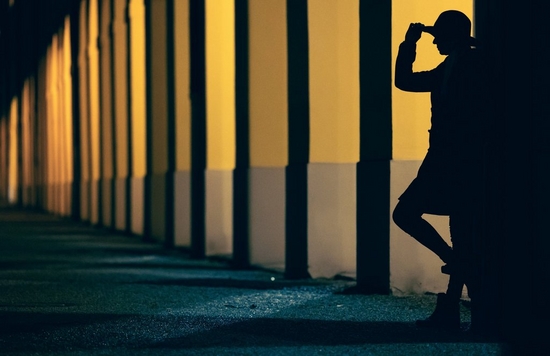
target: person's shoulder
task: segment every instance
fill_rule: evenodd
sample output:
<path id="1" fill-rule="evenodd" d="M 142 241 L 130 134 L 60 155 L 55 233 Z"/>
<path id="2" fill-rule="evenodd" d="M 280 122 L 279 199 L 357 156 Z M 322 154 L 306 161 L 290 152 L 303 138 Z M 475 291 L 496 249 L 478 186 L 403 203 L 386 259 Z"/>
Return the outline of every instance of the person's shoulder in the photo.
<path id="1" fill-rule="evenodd" d="M 475 48 L 470 48 L 462 53 L 461 57 L 463 58 L 463 62 L 465 66 L 482 69 L 487 66 L 487 57 L 485 52 L 483 49 Z"/>
<path id="2" fill-rule="evenodd" d="M 482 48 L 477 47 L 473 47 L 466 51 L 466 53 L 467 57 L 472 60 L 475 61 L 485 61 L 487 56 L 486 51 Z"/>

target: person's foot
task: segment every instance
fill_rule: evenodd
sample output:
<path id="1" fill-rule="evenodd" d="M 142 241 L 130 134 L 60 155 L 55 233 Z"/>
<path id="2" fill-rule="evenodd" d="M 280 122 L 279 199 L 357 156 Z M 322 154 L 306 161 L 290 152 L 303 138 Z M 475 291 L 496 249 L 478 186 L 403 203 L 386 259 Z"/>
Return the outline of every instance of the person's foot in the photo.
<path id="1" fill-rule="evenodd" d="M 441 267 L 441 272 L 444 274 L 450 275 L 455 272 L 453 268 L 453 265 L 447 264 L 446 264 Z"/>
<path id="2" fill-rule="evenodd" d="M 459 300 L 452 300 L 444 293 L 439 293 L 437 296 L 437 301 L 435 310 L 428 318 L 416 321 L 416 326 L 424 328 L 440 328 L 454 330 L 460 329 L 460 309 Z"/>

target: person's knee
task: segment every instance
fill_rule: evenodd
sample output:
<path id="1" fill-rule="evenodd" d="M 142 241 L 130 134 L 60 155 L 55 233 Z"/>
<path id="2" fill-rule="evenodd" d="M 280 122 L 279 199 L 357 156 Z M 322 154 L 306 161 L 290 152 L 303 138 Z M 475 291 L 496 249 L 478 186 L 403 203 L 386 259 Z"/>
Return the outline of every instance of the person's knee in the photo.
<path id="1" fill-rule="evenodd" d="M 407 209 L 406 205 L 401 203 L 398 203 L 394 209 L 392 214 L 392 218 L 395 224 L 401 228 L 407 226 L 411 218 L 411 213 L 409 209 Z"/>
<path id="2" fill-rule="evenodd" d="M 413 226 L 417 226 L 420 221 L 421 223 L 423 212 L 414 204 L 400 202 L 396 206 L 393 211 L 392 215 L 392 219 L 396 225 L 405 231 L 409 231 Z"/>

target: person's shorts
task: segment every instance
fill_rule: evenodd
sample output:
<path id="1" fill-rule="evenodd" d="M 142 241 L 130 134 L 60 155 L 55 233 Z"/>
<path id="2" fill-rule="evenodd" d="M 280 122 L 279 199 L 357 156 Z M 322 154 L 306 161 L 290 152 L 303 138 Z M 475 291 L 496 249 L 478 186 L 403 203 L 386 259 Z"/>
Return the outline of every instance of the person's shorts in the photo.
<path id="1" fill-rule="evenodd" d="M 481 181 L 481 177 L 476 177 L 477 173 L 473 173 L 472 167 L 463 163 L 458 164 L 445 157 L 441 157 L 428 153 L 425 158 L 420 167 L 417 176 L 399 198 L 400 201 L 415 205 L 422 211 L 428 214 L 439 215 L 449 215 L 457 209 L 473 205 L 473 200 L 479 197 L 474 182 Z"/>

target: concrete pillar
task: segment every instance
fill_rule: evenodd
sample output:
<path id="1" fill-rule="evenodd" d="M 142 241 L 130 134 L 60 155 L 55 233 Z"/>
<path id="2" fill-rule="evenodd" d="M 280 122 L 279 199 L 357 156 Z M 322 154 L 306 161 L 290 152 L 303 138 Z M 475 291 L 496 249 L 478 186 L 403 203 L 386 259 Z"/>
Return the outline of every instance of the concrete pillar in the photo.
<path id="1" fill-rule="evenodd" d="M 190 78 L 191 94 L 191 135 L 192 139 L 191 158 L 191 255 L 196 258 L 203 258 L 206 253 L 206 215 L 205 210 L 206 204 L 205 193 L 206 147 L 206 72 L 205 21 L 205 0 L 190 0 L 190 58 L 191 74 Z"/>
<path id="2" fill-rule="evenodd" d="M 147 117 L 146 133 L 147 141 L 147 169 L 145 197 L 145 232 L 146 238 L 163 241 L 165 237 L 166 229 L 166 175 L 168 170 L 168 102 L 167 39 L 167 0 L 148 0 L 145 5 L 146 13 L 146 41 Z"/>
<path id="3" fill-rule="evenodd" d="M 307 172 L 309 157 L 309 87 L 308 38 L 308 15 L 307 0 L 287 0 L 288 68 L 288 165 L 286 169 L 286 214 L 285 277 L 295 279 L 309 277 L 307 244 L 308 236 L 308 176 Z"/>
<path id="4" fill-rule="evenodd" d="M 391 64 L 391 2 L 360 1 L 360 104 L 361 108 L 360 135 L 360 160 L 357 166 L 357 286 L 359 292 L 389 294 L 389 202 L 390 162 L 392 153 L 392 139 Z"/>
<path id="5" fill-rule="evenodd" d="M 248 4 L 249 0 L 235 0 L 235 59 L 236 133 L 235 142 L 236 146 L 235 163 L 235 168 L 233 172 L 233 264 L 237 267 L 248 267 L 250 263 L 249 242 L 249 177 L 250 155 L 249 128 L 249 61 Z"/>

